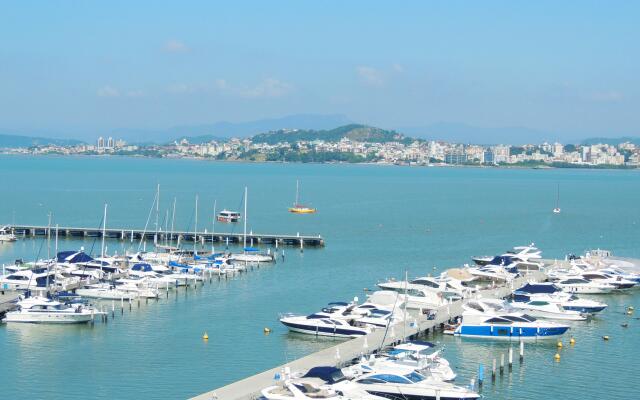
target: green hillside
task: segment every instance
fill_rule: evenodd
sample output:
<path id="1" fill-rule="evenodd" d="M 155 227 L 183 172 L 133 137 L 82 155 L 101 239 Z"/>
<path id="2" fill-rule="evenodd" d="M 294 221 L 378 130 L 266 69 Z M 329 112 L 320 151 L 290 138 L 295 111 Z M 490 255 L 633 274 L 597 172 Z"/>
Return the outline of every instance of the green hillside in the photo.
<path id="1" fill-rule="evenodd" d="M 402 141 L 406 138 L 395 131 L 389 130 L 357 124 L 351 124 L 329 130 L 279 130 L 255 135 L 250 139 L 255 143 L 261 143 L 274 144 L 283 142 L 294 143 L 300 141 L 310 141 L 321 140 L 329 142 L 337 142 L 344 138 L 347 138 L 354 141 L 383 143 L 383 142 Z"/>

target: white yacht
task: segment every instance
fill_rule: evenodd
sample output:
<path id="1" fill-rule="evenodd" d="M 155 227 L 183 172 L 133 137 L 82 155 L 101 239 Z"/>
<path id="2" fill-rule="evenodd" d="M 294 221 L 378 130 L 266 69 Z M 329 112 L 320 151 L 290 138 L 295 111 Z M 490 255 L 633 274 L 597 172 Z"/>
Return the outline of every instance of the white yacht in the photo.
<path id="1" fill-rule="evenodd" d="M 18 290 L 22 290 L 45 289 L 49 285 L 54 285 L 56 277 L 56 271 L 51 268 L 40 267 L 42 268 L 30 269 L 22 269 L 12 273 L 10 273 L 0 277 L 0 288 Z"/>
<path id="2" fill-rule="evenodd" d="M 41 323 L 66 324 L 71 323 L 85 323 L 90 321 L 97 315 L 102 314 L 91 307 L 84 306 L 80 304 L 76 305 L 67 305 L 51 299 L 40 297 L 30 297 L 18 302 L 19 310 L 8 312 L 3 320 L 4 322 Z"/>
<path id="3" fill-rule="evenodd" d="M 565 292 L 553 283 L 528 283 L 513 292 L 513 296 L 514 302 L 528 302 L 532 300 L 539 300 L 560 305 L 566 310 L 578 311 L 579 313 L 593 314 L 600 312 L 607 308 L 607 304 L 589 299 L 583 299 L 572 293 Z"/>
<path id="4" fill-rule="evenodd" d="M 447 382 L 441 382 L 427 379 L 426 377 L 417 372 L 407 372 L 403 369 L 396 372 L 392 370 L 386 371 L 384 373 L 372 372 L 355 379 L 353 383 L 357 384 L 360 388 L 370 394 L 389 399 L 419 399 L 423 400 L 432 399 L 454 399 L 458 400 L 469 399 L 477 399 L 481 397 L 475 392 L 467 388 L 461 386 L 457 386 Z M 337 390 L 340 390 L 342 383 L 338 383 L 332 386 Z"/>
<path id="5" fill-rule="evenodd" d="M 564 291 L 568 293 L 583 294 L 606 294 L 610 293 L 616 289 L 616 287 L 609 283 L 605 282 L 590 281 L 579 276 L 568 276 L 563 279 L 561 279 L 555 283 L 559 287 Z"/>
<path id="6" fill-rule="evenodd" d="M 425 288 L 425 286 L 420 284 L 409 284 L 405 283 L 401 285 L 387 285 L 385 288 L 396 292 L 405 296 L 406 308 L 411 309 L 431 310 L 447 304 L 451 301 L 445 297 L 442 293 Z"/>
<path id="7" fill-rule="evenodd" d="M 232 254 L 229 258 L 233 261 L 251 263 L 260 263 L 275 262 L 275 256 L 270 253 L 261 253 L 258 248 L 250 247 L 245 247 L 243 253 L 236 253 Z"/>
<path id="8" fill-rule="evenodd" d="M 561 305 L 557 303 L 538 298 L 522 302 L 515 302 L 509 303 L 509 306 L 516 310 L 524 312 L 529 315 L 539 318 L 559 320 L 565 320 L 582 321 L 588 318 L 580 312 L 566 309 Z"/>
<path id="9" fill-rule="evenodd" d="M 112 285 L 106 284 L 97 284 L 91 285 L 76 290 L 76 294 L 77 294 L 85 298 L 91 298 L 105 300 L 132 300 L 138 298 L 137 293 L 119 289 Z"/>
<path id="10" fill-rule="evenodd" d="M 582 274 L 582 278 L 594 282 L 607 283 L 614 286 L 615 290 L 625 290 L 633 288 L 638 283 L 635 281 L 625 279 L 621 276 L 612 276 L 607 274 L 603 272 L 595 271 L 590 271 Z"/>
<path id="11" fill-rule="evenodd" d="M 421 286 L 425 289 L 437 293 L 439 293 L 444 297 L 451 300 L 457 300 L 463 298 L 465 293 L 468 289 L 463 286 L 460 282 L 448 277 L 428 277 L 421 277 L 408 281 L 401 281 L 391 280 L 382 283 L 378 283 L 377 286 L 384 290 L 402 291 L 407 286 L 418 287 L 413 285 Z"/>
<path id="12" fill-rule="evenodd" d="M 0 228 L 0 242 L 13 242 L 17 240 L 17 236 L 11 231 L 9 227 L 5 226 L 1 227 Z"/>

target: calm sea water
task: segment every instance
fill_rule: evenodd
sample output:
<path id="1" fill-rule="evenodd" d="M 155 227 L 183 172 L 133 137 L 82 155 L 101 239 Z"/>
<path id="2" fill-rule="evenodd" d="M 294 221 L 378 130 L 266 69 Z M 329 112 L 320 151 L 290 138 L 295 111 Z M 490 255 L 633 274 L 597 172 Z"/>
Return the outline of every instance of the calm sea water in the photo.
<path id="1" fill-rule="evenodd" d="M 515 245 L 535 242 L 549 258 L 599 247 L 627 257 L 640 257 L 640 172 L 634 171 L 469 169 L 465 168 L 416 168 L 350 165 L 238 164 L 194 161 L 115 158 L 0 157 L 0 223 L 45 224 L 51 211 L 54 225 L 100 226 L 104 202 L 109 204 L 108 226 L 145 227 L 158 182 L 161 186 L 160 223 L 177 198 L 176 229 L 193 229 L 195 195 L 199 195 L 199 227 L 211 227 L 214 200 L 219 208 L 240 208 L 244 185 L 249 187 L 249 228 L 255 232 L 322 234 L 328 245 L 322 249 L 285 249 L 286 261 L 189 291 L 181 290 L 165 299 L 124 310 L 124 315 L 93 326 L 0 325 L 0 385 L 4 399 L 183 398 L 207 391 L 332 344 L 287 333 L 276 320 L 282 312 L 312 312 L 330 301 L 347 300 L 391 276 L 417 276 L 470 262 L 472 255 L 499 253 Z M 590 398 L 635 397 L 640 321 L 623 313 L 626 305 L 640 309 L 639 292 L 603 298 L 610 306 L 603 316 L 586 323 L 576 323 L 573 332 L 578 344 L 563 347 L 561 363 L 554 362 L 555 343 L 527 345 L 524 364 L 483 389 L 489 399 Z M 492 359 L 507 351 L 509 345 L 436 336 L 446 347 L 446 356 L 459 371 L 462 384 L 474 376 L 480 362 L 489 368 Z M 8 263 L 19 257 L 30 260 L 48 255 L 47 245 L 40 239 L 0 245 L 0 262 Z M 294 200 L 296 179 L 300 179 L 302 199 L 320 210 L 316 215 L 290 215 L 286 209 Z M 99 242 L 60 239 L 60 250 L 84 249 L 99 252 Z M 109 253 L 138 247 L 137 243 L 108 241 Z M 562 215 L 552 215 L 558 183 L 561 191 Z M 207 331 L 211 340 L 203 342 L 200 335 Z M 215 229 L 242 230 L 218 224 Z M 271 335 L 263 335 L 263 327 L 273 328 Z M 606 334 L 612 338 L 605 343 L 600 337 Z"/>

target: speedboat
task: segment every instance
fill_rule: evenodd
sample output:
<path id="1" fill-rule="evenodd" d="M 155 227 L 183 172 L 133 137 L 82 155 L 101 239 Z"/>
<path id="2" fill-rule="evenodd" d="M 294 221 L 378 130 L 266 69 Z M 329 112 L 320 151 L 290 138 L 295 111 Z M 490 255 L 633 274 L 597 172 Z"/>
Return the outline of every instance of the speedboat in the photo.
<path id="1" fill-rule="evenodd" d="M 593 271 L 589 271 L 589 272 L 582 274 L 582 278 L 594 282 L 600 282 L 607 283 L 614 286 L 615 290 L 625 290 L 633 288 L 638 283 L 635 281 L 625 279 L 621 276 L 612 276 L 602 272 Z"/>
<path id="2" fill-rule="evenodd" d="M 594 314 L 604 310 L 608 304 L 588 299 L 583 299 L 574 294 L 565 292 L 553 283 L 529 283 L 513 292 L 513 298 L 515 302 L 527 302 L 531 300 L 540 300 L 558 304 L 566 310 L 576 311 L 581 313 Z"/>
<path id="3" fill-rule="evenodd" d="M 503 282 L 509 282 L 515 278 L 518 272 L 517 269 L 507 269 L 504 258 L 498 255 L 491 263 L 483 266 L 467 267 L 467 271 L 472 275 L 481 280 L 494 282 L 498 281 Z M 500 264 L 493 264 L 494 261 Z"/>
<path id="4" fill-rule="evenodd" d="M 55 284 L 56 272 L 53 268 L 43 267 L 32 269 L 21 269 L 0 277 L 0 287 L 4 289 L 22 290 L 35 289 L 44 289 L 49 285 Z"/>
<path id="5" fill-rule="evenodd" d="M 463 298 L 463 292 L 468 289 L 463 287 L 459 282 L 454 282 L 453 278 L 443 277 L 420 277 L 409 281 L 401 281 L 391 280 L 382 283 L 378 283 L 377 286 L 384 290 L 391 290 L 401 292 L 406 287 L 410 286 L 414 288 L 419 286 L 425 289 L 436 293 L 440 293 L 445 299 L 456 300 Z"/>
<path id="6" fill-rule="evenodd" d="M 372 395 L 361 389 L 354 383 L 346 379 L 340 369 L 332 367 L 315 367 L 309 370 L 305 375 L 298 377 L 292 377 L 287 366 L 281 374 L 276 374 L 276 385 L 265 388 L 261 392 L 263 398 L 269 400 L 311 400 L 320 399 L 343 400 L 383 400 L 383 397 Z M 339 390 L 333 387 L 338 384 L 340 385 Z"/>
<path id="7" fill-rule="evenodd" d="M 367 373 L 353 380 L 354 383 L 370 394 L 388 399 L 395 399 L 399 400 L 406 399 L 431 400 L 439 399 L 443 400 L 448 399 L 452 400 L 471 399 L 477 399 L 481 397 L 475 392 L 467 388 L 449 383 L 430 380 L 416 371 L 408 372 L 404 369 L 395 371 L 391 370 L 382 373 L 376 372 Z M 332 386 L 338 391 L 341 387 L 341 382 Z"/>
<path id="8" fill-rule="evenodd" d="M 258 248 L 250 247 L 245 247 L 243 253 L 239 253 L 231 254 L 230 260 L 234 261 L 250 263 L 256 263 L 275 262 L 275 256 L 269 252 L 270 253 L 260 253 Z"/>
<path id="9" fill-rule="evenodd" d="M 416 371 L 427 378 L 436 381 L 453 381 L 456 377 L 447 360 L 440 355 L 441 350 L 429 353 L 435 346 L 433 343 L 420 341 L 413 341 L 411 342 L 403 343 L 386 352 L 376 355 L 371 355 L 368 359 L 364 356 L 358 363 L 343 369 L 343 373 L 347 376 L 352 377 L 356 377 L 366 373 L 375 372 L 383 372 L 390 369 L 406 368 L 407 372 Z"/>
<path id="10" fill-rule="evenodd" d="M 17 236 L 11 231 L 9 227 L 5 226 L 1 227 L 0 228 L 0 242 L 13 242 L 17 240 Z"/>
<path id="11" fill-rule="evenodd" d="M 113 285 L 105 284 L 96 284 L 94 285 L 90 285 L 76 290 L 76 294 L 77 294 L 85 298 L 90 298 L 108 300 L 132 300 L 138 297 L 137 293 L 123 290 L 117 288 Z"/>
<path id="12" fill-rule="evenodd" d="M 521 312 L 517 312 L 504 308 L 504 302 L 492 300 L 475 300 L 467 302 L 463 307 L 462 320 L 452 333 L 458 336 L 510 340 L 533 339 L 547 339 L 559 337 L 568 330 L 569 326 L 548 321 L 538 320 L 534 317 Z"/>
<path id="13" fill-rule="evenodd" d="M 404 296 L 407 309 L 414 309 L 431 310 L 447 304 L 450 300 L 445 297 L 442 292 L 437 292 L 427 288 L 423 285 L 417 284 L 409 284 L 405 283 L 398 285 L 385 285 L 385 289 L 394 291 Z"/>
<path id="14" fill-rule="evenodd" d="M 367 326 L 356 326 L 356 319 L 348 320 L 332 318 L 328 315 L 321 313 L 317 313 L 306 316 L 301 316 L 290 314 L 285 315 L 280 318 L 280 322 L 287 327 L 290 331 L 295 332 L 309 334 L 313 334 L 317 336 L 326 336 L 350 338 L 366 335 L 371 332 L 371 328 Z"/>
<path id="15" fill-rule="evenodd" d="M 640 274 L 633 273 L 625 271 L 621 268 L 614 265 L 609 266 L 598 270 L 598 272 L 604 273 L 610 276 L 617 278 L 619 277 L 625 280 L 636 282 L 636 287 L 640 282 Z"/>
<path id="16" fill-rule="evenodd" d="M 569 276 L 554 283 L 564 291 L 568 293 L 585 294 L 607 294 L 612 292 L 617 287 L 607 282 L 592 281 L 585 279 L 580 276 Z"/>
<path id="17" fill-rule="evenodd" d="M 510 302 L 509 306 L 519 311 L 525 312 L 528 315 L 539 318 L 559 320 L 565 320 L 582 321 L 588 318 L 580 312 L 566 309 L 561 305 L 555 302 L 552 302 L 539 298 L 538 298 L 527 301 Z"/>
<path id="18" fill-rule="evenodd" d="M 96 314 L 102 314 L 91 307 L 83 306 L 82 304 L 71 306 L 52 299 L 40 297 L 29 297 L 17 303 L 19 309 L 15 311 L 7 312 L 3 321 L 8 323 L 11 322 L 36 323 L 53 323 L 57 324 L 78 323 L 85 323 L 91 321 Z"/>
<path id="19" fill-rule="evenodd" d="M 238 212 L 228 210 L 224 209 L 217 214 L 217 220 L 221 222 L 229 223 L 233 223 L 238 222 L 241 218 L 241 214 Z"/>

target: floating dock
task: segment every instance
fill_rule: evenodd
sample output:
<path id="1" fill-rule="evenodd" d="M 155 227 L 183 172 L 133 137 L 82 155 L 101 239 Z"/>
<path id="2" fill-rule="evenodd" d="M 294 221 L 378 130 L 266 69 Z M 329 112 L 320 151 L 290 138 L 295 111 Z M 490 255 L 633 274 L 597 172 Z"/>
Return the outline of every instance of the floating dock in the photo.
<path id="1" fill-rule="evenodd" d="M 294 372 L 305 372 L 315 366 L 342 366 L 355 359 L 373 352 L 382 347 L 408 339 L 424 333 L 432 332 L 461 315 L 463 300 L 459 300 L 436 309 L 435 319 L 427 319 L 427 316 L 411 313 L 405 322 L 405 326 L 399 325 L 394 326 L 385 333 L 384 329 L 377 330 L 368 335 L 349 340 L 296 360 L 203 394 L 194 397 L 195 400 L 253 400 L 260 398 L 260 391 L 266 387 L 274 385 L 274 376 L 278 373 L 282 373 L 283 368 L 288 367 Z M 541 281 L 547 278 L 543 272 L 537 271 L 515 279 L 511 284 L 491 289 L 481 290 L 473 297 L 487 298 L 505 297 L 511 293 L 513 289 L 532 281 Z"/>
<path id="2" fill-rule="evenodd" d="M 105 232 L 105 238 L 134 241 L 144 239 L 160 242 L 171 241 L 185 243 L 193 243 L 194 241 L 202 243 L 209 243 L 242 244 L 244 237 L 243 233 L 223 232 L 209 232 L 205 231 L 196 233 L 183 231 L 166 232 L 151 230 L 124 228 L 107 228 Z M 294 235 L 278 234 L 257 234 L 252 232 L 247 234 L 247 244 L 256 245 L 262 244 L 279 246 L 314 247 L 323 247 L 326 243 L 321 235 L 302 235 L 298 233 Z M 8 228 L 16 235 L 25 237 L 46 236 L 51 228 L 51 237 L 55 235 L 56 227 L 28 225 L 8 225 Z M 102 228 L 62 227 L 58 227 L 58 237 L 74 237 L 78 238 L 89 237 L 102 237 L 103 232 Z"/>

